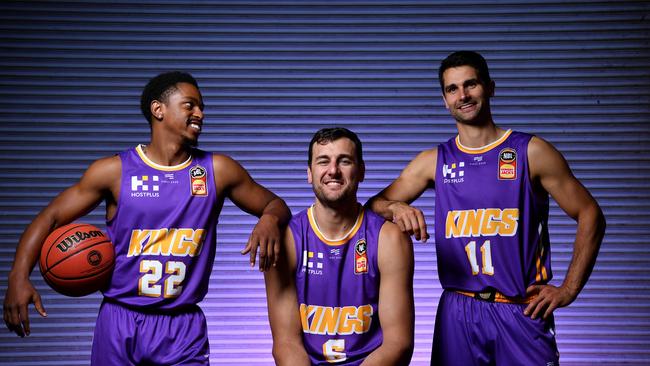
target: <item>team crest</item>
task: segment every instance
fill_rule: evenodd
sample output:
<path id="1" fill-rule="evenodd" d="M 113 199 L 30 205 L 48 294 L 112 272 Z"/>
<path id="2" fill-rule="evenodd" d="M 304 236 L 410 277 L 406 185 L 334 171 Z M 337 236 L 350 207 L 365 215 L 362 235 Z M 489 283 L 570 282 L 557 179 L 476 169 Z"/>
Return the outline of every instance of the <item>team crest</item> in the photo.
<path id="1" fill-rule="evenodd" d="M 501 150 L 499 154 L 498 171 L 498 178 L 501 180 L 512 180 L 516 179 L 517 161 L 516 151 L 511 148 L 506 148 Z"/>
<path id="2" fill-rule="evenodd" d="M 367 247 L 367 243 L 366 243 L 365 239 L 359 239 L 355 245 L 355 265 L 354 274 L 363 274 L 368 273 Z"/>
<path id="3" fill-rule="evenodd" d="M 192 196 L 207 196 L 207 176 L 206 169 L 198 165 L 196 165 L 189 170 L 190 178 L 191 190 Z"/>

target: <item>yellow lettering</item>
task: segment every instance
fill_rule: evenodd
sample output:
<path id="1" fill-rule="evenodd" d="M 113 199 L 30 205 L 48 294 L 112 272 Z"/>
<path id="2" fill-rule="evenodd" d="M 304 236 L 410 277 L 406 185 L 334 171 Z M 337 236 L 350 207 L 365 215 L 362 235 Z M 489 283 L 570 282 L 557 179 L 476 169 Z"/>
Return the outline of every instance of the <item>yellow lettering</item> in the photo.
<path id="1" fill-rule="evenodd" d="M 353 306 L 347 306 L 342 308 L 341 309 L 338 333 L 341 334 L 352 334 L 353 330 L 354 323 L 351 318 L 355 315 L 357 309 Z"/>
<path id="2" fill-rule="evenodd" d="M 172 255 L 177 256 L 181 256 L 183 257 L 189 255 L 194 252 L 195 246 L 193 242 L 194 230 L 190 229 L 177 229 L 175 239 L 171 248 Z"/>
<path id="3" fill-rule="evenodd" d="M 497 235 L 499 227 L 499 222 L 501 218 L 501 210 L 497 208 L 489 208 L 485 210 L 483 217 L 483 221 L 481 227 L 481 235 L 486 236 L 493 236 Z"/>
<path id="4" fill-rule="evenodd" d="M 312 306 L 310 306 L 310 310 L 309 314 L 311 315 L 312 311 L 314 315 L 312 319 L 310 329 L 309 327 L 309 332 L 313 334 L 317 334 L 317 329 L 321 319 L 323 311 L 323 307 L 319 306 L 313 306 L 313 311 L 311 310 Z"/>
<path id="5" fill-rule="evenodd" d="M 370 328 L 374 311 L 371 305 L 363 305 L 359 307 L 352 306 L 338 307 L 328 307 L 313 305 L 300 304 L 299 310 L 303 332 L 309 334 L 332 335 L 347 335 L 355 333 L 360 334 L 367 332 Z"/>
<path id="6" fill-rule="evenodd" d="M 373 309 L 371 305 L 364 305 L 359 307 L 357 313 L 357 317 L 360 321 L 362 330 L 360 329 L 359 333 L 364 333 L 369 331 L 372 319 Z"/>
<path id="7" fill-rule="evenodd" d="M 141 254 L 142 250 L 143 243 L 149 238 L 150 234 L 150 230 L 141 230 L 135 229 L 137 230 L 132 230 L 127 257 L 135 256 L 139 256 Z"/>
<path id="8" fill-rule="evenodd" d="M 300 304 L 300 308 L 299 310 L 301 319 L 302 327 L 304 332 L 308 332 L 309 331 L 308 318 L 308 309 L 307 305 L 303 304 Z"/>
<path id="9" fill-rule="evenodd" d="M 514 236 L 516 233 L 518 225 L 519 214 L 519 210 L 516 208 L 503 209 L 502 219 L 502 223 L 499 232 L 500 236 Z"/>
<path id="10" fill-rule="evenodd" d="M 481 220 L 483 216 L 485 209 L 480 209 L 476 210 L 468 210 L 463 212 L 466 212 L 465 221 L 462 226 L 463 228 L 462 233 L 462 237 L 479 236 L 481 231 L 480 226 L 481 228 Z"/>
<path id="11" fill-rule="evenodd" d="M 484 208 L 472 210 L 452 210 L 447 212 L 445 227 L 445 238 L 460 237 L 495 236 L 497 235 L 506 236 L 514 236 L 517 232 L 519 216 L 519 210 L 516 208 L 508 208 L 502 210 L 498 208 Z"/>
<path id="12" fill-rule="evenodd" d="M 457 224 L 460 211 L 452 211 L 447 212 L 446 223 L 445 238 L 460 237 L 460 230 L 459 226 L 462 226 Z"/>
<path id="13" fill-rule="evenodd" d="M 193 245 L 194 243 L 193 249 L 190 253 L 190 256 L 194 257 L 200 254 L 203 244 L 204 243 L 206 234 L 205 229 L 197 229 L 194 233 L 192 240 Z"/>
<path id="14" fill-rule="evenodd" d="M 340 312 L 341 308 L 337 307 L 334 308 L 330 307 L 324 307 L 323 313 L 318 329 L 318 334 L 327 334 L 332 335 L 337 334 Z"/>
<path id="15" fill-rule="evenodd" d="M 160 245 L 162 240 L 164 240 L 167 235 L 168 229 L 161 229 L 157 230 L 151 230 L 151 236 L 148 242 L 143 248 L 142 255 L 156 255 L 160 254 Z"/>

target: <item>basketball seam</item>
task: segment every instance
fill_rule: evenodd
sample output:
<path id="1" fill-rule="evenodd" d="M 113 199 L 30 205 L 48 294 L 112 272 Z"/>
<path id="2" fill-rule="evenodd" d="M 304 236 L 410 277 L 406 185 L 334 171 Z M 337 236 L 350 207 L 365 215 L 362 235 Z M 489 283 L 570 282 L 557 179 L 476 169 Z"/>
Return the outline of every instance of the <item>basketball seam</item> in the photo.
<path id="1" fill-rule="evenodd" d="M 55 267 L 55 266 L 68 259 L 68 258 L 72 258 L 78 255 L 83 253 L 83 251 L 79 251 L 68 256 L 54 263 L 46 269 L 47 270 L 41 274 L 44 276 L 48 273 L 53 277 L 61 279 L 62 277 L 57 276 L 50 271 Z M 94 247 L 100 244 L 107 243 L 107 242 L 112 244 L 110 240 L 104 240 L 106 241 L 99 242 L 87 247 L 83 248 L 83 250 L 89 249 Z M 89 278 L 87 277 L 81 277 L 77 278 L 70 278 L 73 279 L 78 279 Z M 114 261 L 114 255 L 113 257 L 113 263 Z"/>

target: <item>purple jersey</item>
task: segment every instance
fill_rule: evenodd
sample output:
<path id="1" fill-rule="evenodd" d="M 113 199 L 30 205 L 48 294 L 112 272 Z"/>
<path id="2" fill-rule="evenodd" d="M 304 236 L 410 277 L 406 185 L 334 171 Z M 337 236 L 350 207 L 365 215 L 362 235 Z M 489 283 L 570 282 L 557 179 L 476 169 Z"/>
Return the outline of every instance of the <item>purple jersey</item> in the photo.
<path id="1" fill-rule="evenodd" d="M 305 347 L 313 365 L 324 365 L 335 363 L 350 365 L 358 365 L 374 350 L 380 346 L 383 339 L 378 317 L 379 283 L 380 279 L 377 264 L 378 238 L 384 219 L 370 211 L 362 209 L 354 226 L 344 238 L 336 241 L 328 239 L 320 232 L 314 219 L 312 207 L 294 216 L 289 225 L 295 242 L 296 254 L 296 285 Z"/>
<path id="2" fill-rule="evenodd" d="M 115 248 L 115 268 L 110 284 L 104 295 L 107 299 L 134 308 L 168 310 L 177 309 L 198 303 L 206 294 L 216 248 L 217 200 L 213 173 L 212 154 L 195 149 L 188 160 L 180 165 L 168 167 L 159 165 L 149 160 L 139 146 L 119 154 L 122 166 L 120 192 L 114 217 L 107 222 L 107 229 Z"/>
<path id="3" fill-rule="evenodd" d="M 528 285 L 546 283 L 551 279 L 549 243 L 547 226 L 549 203 L 548 194 L 542 189 L 535 189 L 529 178 L 527 148 L 532 135 L 508 130 L 499 140 L 482 148 L 472 149 L 462 146 L 457 138 L 451 139 L 438 147 L 435 186 L 436 193 L 435 212 L 435 235 L 439 278 L 444 289 L 478 292 L 494 289 L 507 296 L 524 297 Z"/>

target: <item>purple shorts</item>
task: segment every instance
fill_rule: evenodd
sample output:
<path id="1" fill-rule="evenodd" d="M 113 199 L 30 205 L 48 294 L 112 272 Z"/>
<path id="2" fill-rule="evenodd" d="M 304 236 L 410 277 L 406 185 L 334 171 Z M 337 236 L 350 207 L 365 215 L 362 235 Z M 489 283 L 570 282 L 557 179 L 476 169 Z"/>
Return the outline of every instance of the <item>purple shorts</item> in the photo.
<path id="1" fill-rule="evenodd" d="M 209 345 L 207 335 L 207 324 L 203 313 L 198 306 L 192 309 L 172 314 L 166 314 L 146 313 L 133 310 L 114 303 L 104 301 L 99 311 L 92 344 L 91 365 L 96 366 L 160 365 L 209 365 Z"/>
<path id="2" fill-rule="evenodd" d="M 497 303 L 477 299 L 451 291 L 443 291 L 437 311 L 431 361 L 431 365 L 457 365 L 470 366 L 507 365 L 528 365 L 559 366 L 559 355 L 555 339 L 553 318 L 545 321 L 540 318 L 534 320 L 523 314 L 526 304 Z"/>

